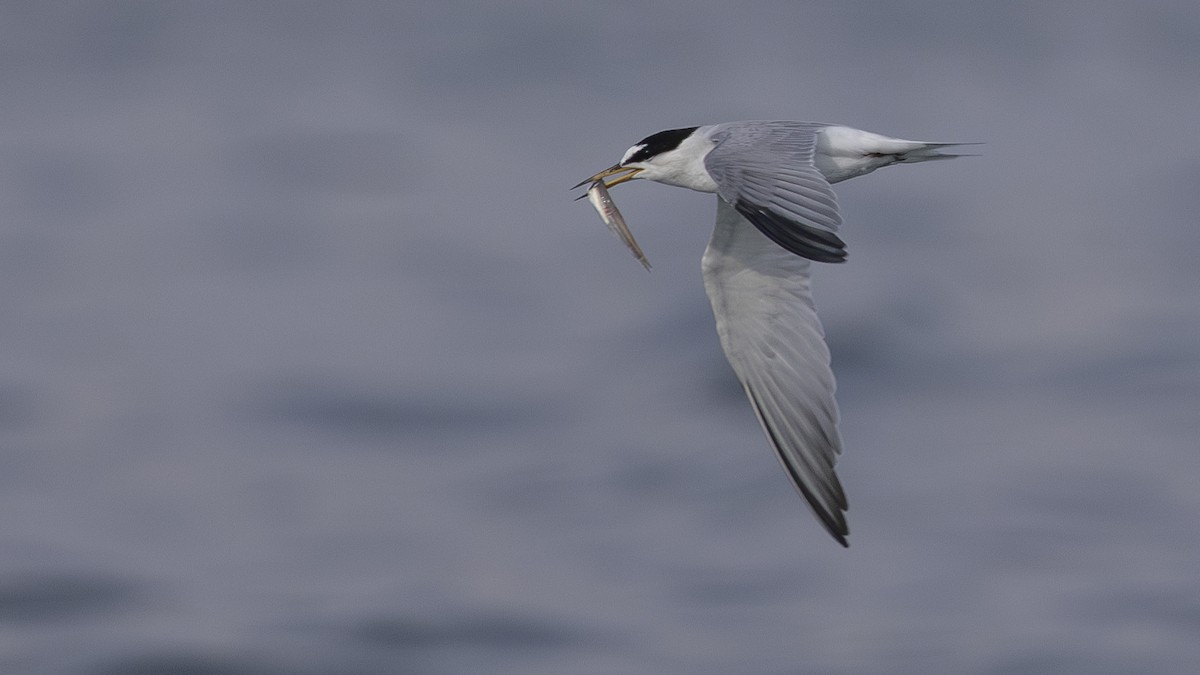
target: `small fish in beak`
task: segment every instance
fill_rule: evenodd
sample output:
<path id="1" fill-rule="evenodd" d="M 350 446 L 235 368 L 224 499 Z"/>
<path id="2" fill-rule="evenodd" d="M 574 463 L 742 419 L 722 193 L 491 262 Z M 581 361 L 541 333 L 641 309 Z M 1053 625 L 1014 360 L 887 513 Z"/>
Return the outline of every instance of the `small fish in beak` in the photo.
<path id="1" fill-rule="evenodd" d="M 602 219 L 609 228 L 629 249 L 634 256 L 648 271 L 652 268 L 640 247 L 635 240 L 622 215 L 617 208 L 609 193 L 607 188 L 618 183 L 631 179 L 632 173 L 607 184 L 603 182 L 603 177 L 614 173 L 613 169 L 618 169 L 622 167 L 614 167 L 589 179 L 594 181 L 587 191 L 586 195 Z"/>

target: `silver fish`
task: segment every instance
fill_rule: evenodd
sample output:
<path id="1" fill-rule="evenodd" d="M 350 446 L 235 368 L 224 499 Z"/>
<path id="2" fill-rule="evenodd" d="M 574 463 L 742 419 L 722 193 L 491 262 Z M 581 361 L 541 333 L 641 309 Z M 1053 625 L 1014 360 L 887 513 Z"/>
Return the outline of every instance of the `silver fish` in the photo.
<path id="1" fill-rule="evenodd" d="M 602 180 L 597 180 L 588 188 L 587 197 L 602 219 L 612 232 L 627 246 L 634 256 L 649 271 L 651 266 L 640 247 L 635 240 L 622 215 L 617 208 Z"/>

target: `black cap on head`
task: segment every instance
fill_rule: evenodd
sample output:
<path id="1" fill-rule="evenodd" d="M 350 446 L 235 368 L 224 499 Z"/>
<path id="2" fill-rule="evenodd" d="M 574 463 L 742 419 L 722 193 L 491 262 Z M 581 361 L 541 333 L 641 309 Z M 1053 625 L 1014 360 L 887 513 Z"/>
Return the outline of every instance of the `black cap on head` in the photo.
<path id="1" fill-rule="evenodd" d="M 698 127 L 685 128 L 668 130 L 659 132 L 647 137 L 633 147 L 641 146 L 637 151 L 627 159 L 624 163 L 639 161 L 644 161 L 654 156 L 677 148 L 683 140 L 692 134 Z"/>

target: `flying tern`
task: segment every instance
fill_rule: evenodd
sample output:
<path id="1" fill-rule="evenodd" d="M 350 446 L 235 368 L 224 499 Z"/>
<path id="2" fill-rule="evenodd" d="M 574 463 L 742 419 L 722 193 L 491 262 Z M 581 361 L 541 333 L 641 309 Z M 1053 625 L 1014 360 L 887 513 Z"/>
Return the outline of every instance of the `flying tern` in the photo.
<path id="1" fill-rule="evenodd" d="M 575 185 L 592 184 L 589 193 L 605 221 L 617 232 L 643 264 L 649 267 L 608 195 L 607 189 L 638 178 L 718 195 L 715 230 L 701 260 L 703 276 L 721 344 L 773 448 L 791 480 L 830 534 L 847 547 L 846 497 L 834 467 L 842 448 L 830 355 L 810 291 L 811 262 L 837 263 L 846 260 L 846 246 L 838 234 L 843 220 L 831 185 L 891 165 L 959 157 L 943 149 L 964 144 L 902 140 L 841 125 L 790 121 L 743 121 L 662 131 L 644 138 L 626 151 L 620 162 Z"/>

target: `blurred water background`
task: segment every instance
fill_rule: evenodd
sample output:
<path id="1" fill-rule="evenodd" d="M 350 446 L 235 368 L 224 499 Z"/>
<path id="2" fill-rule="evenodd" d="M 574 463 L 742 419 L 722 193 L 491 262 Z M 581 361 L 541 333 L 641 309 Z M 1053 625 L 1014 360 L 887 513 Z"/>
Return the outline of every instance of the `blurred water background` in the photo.
<path id="1" fill-rule="evenodd" d="M 555 3 L 3 2 L 0 15 L 0 673 L 101 675 L 924 673 L 1195 673 L 1200 662 L 1200 80 L 1200 5 L 1178 2 Z M 567 186 L 615 161 L 629 145 L 656 130 L 738 119 L 816 119 L 925 140 L 982 141 L 981 157 L 890 169 L 839 186 L 850 262 L 817 270 L 815 288 L 839 377 L 852 548 L 843 551 L 820 529 L 777 465 L 719 349 L 698 270 L 716 207 L 711 196 L 640 183 L 614 193 L 655 268 L 647 275 Z"/>

